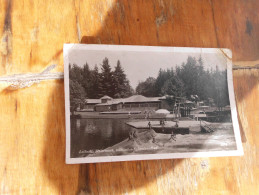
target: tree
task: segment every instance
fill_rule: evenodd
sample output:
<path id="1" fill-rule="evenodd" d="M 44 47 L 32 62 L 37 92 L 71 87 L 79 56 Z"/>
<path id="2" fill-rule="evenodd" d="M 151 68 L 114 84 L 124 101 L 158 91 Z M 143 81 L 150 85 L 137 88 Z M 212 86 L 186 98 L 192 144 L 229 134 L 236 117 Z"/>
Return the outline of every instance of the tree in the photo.
<path id="1" fill-rule="evenodd" d="M 113 85 L 114 93 L 114 97 L 120 98 L 122 94 L 125 89 L 126 81 L 126 75 L 125 75 L 120 63 L 119 59 L 117 62 L 117 66 L 116 66 L 114 71 L 113 74 Z"/>
<path id="2" fill-rule="evenodd" d="M 70 79 L 69 82 L 70 101 L 70 110 L 72 114 L 73 115 L 74 115 L 74 111 L 79 107 L 82 107 L 83 103 L 84 105 L 84 100 L 86 96 L 86 94 L 84 89 L 77 81 Z"/>
<path id="3" fill-rule="evenodd" d="M 93 93 L 93 89 L 92 84 L 93 86 L 92 80 L 92 76 L 88 63 L 86 62 L 83 66 L 82 71 L 82 75 L 83 77 L 82 82 L 80 82 L 83 87 L 84 88 L 86 93 L 89 99 L 90 98 L 91 98 Z"/>
<path id="4" fill-rule="evenodd" d="M 171 95 L 177 97 L 183 97 L 185 94 L 185 88 L 184 83 L 178 78 L 180 77 L 175 76 L 170 78 L 164 83 L 164 84 L 161 90 L 162 94 L 165 95 Z"/>
<path id="5" fill-rule="evenodd" d="M 135 92 L 133 88 L 131 86 L 129 80 L 127 80 L 127 83 L 125 87 L 125 92 L 120 96 L 124 98 L 132 96 L 134 93 L 135 95 Z"/>
<path id="6" fill-rule="evenodd" d="M 194 95 L 198 95 L 199 98 L 203 99 L 207 99 L 208 97 L 208 93 L 206 93 L 206 89 L 205 85 L 206 85 L 208 81 L 207 80 L 206 72 L 204 70 L 203 61 L 201 57 L 201 55 L 198 60 L 197 67 L 196 66 L 197 71 L 196 69 L 197 75 L 197 79 L 196 94 L 192 94 Z"/>
<path id="7" fill-rule="evenodd" d="M 117 62 L 117 66 L 116 66 L 114 71 L 113 74 L 113 93 L 115 98 L 122 98 L 127 97 L 131 95 L 132 95 L 132 89 L 129 83 L 129 81 L 126 76 L 119 60 Z"/>
<path id="8" fill-rule="evenodd" d="M 77 108 L 82 106 L 84 102 L 84 98 L 86 97 L 86 93 L 84 88 L 83 88 L 81 84 L 83 81 L 83 75 L 82 68 L 81 68 L 75 64 L 72 65 L 74 66 L 69 65 L 69 82 L 70 106 L 70 110 L 73 116 L 74 114 L 74 112 Z"/>
<path id="9" fill-rule="evenodd" d="M 154 97 L 156 95 L 156 91 L 155 86 L 156 79 L 152 77 L 150 77 L 145 80 L 147 81 L 141 82 L 140 82 L 136 88 L 137 95 L 138 94 L 139 94 L 149 97 Z"/>
<path id="10" fill-rule="evenodd" d="M 72 68 L 70 64 L 69 67 L 69 78 L 73 80 L 79 82 L 77 83 L 81 83 L 83 79 L 82 70 L 80 67 L 75 64 L 73 64 Z"/>
<path id="11" fill-rule="evenodd" d="M 198 80 L 197 61 L 196 60 L 194 57 L 189 56 L 187 59 L 187 62 L 182 64 L 181 69 L 179 73 L 179 77 L 183 82 L 185 86 L 186 90 L 186 95 L 189 99 L 191 95 L 199 95 L 197 94 Z"/>
<path id="12" fill-rule="evenodd" d="M 97 66 L 98 65 L 95 65 L 94 70 L 91 71 L 92 87 L 92 94 L 91 98 L 99 98 L 103 95 L 101 94 L 100 93 L 100 82 L 101 82 L 100 80 L 101 76 L 99 72 L 99 70 Z"/>
<path id="13" fill-rule="evenodd" d="M 161 95 L 161 90 L 165 82 L 169 79 L 166 71 L 165 71 L 160 68 L 158 75 L 155 82 L 155 88 L 156 94 L 157 96 Z"/>
<path id="14" fill-rule="evenodd" d="M 107 95 L 113 97 L 113 74 L 111 70 L 111 68 L 109 64 L 108 58 L 105 58 L 101 66 L 100 83 L 100 95 Z"/>
<path id="15" fill-rule="evenodd" d="M 181 66 L 176 66 L 175 71 L 173 68 L 164 70 L 160 69 L 156 78 L 150 77 L 144 81 L 140 82 L 136 88 L 136 93 L 149 97 L 168 95 L 167 97 L 174 97 L 172 96 L 181 97 L 186 96 L 188 100 L 193 100 L 195 96 L 195 101 L 202 100 L 208 100 L 215 103 L 219 108 L 224 106 L 229 105 L 228 89 L 227 82 L 227 71 L 220 71 L 217 66 L 216 69 L 204 70 L 204 63 L 201 57 L 197 60 L 193 57 L 189 56 L 186 62 L 182 62 Z M 108 95 L 114 98 L 123 98 L 131 96 L 134 92 L 119 60 L 118 60 L 113 72 L 107 58 L 104 59 L 101 65 L 101 71 L 96 65 L 92 71 L 89 67 L 88 63 L 85 63 L 83 67 L 80 67 L 75 64 L 69 65 L 70 93 L 71 105 L 78 107 L 82 102 L 84 98 L 99 98 L 104 95 Z M 176 101 L 172 98 L 172 102 Z"/>

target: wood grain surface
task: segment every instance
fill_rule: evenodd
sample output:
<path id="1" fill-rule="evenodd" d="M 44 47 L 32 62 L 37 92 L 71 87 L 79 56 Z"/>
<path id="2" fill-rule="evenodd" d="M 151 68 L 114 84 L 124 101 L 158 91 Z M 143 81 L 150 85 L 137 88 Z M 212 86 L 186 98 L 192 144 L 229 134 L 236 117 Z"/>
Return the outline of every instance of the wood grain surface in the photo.
<path id="1" fill-rule="evenodd" d="M 87 0 L 83 1 L 75 0 L 35 0 L 31 1 L 23 0 L 0 0 L 0 76 L 31 72 L 40 72 L 50 64 L 59 64 L 54 71 L 59 72 L 63 71 L 63 55 L 62 51 L 64 43 L 85 43 L 172 46 L 230 48 L 233 52 L 233 63 L 244 69 L 237 69 L 233 71 L 235 96 L 237 103 L 243 146 L 245 155 L 240 157 L 202 158 L 170 160 L 162 160 L 73 165 L 65 165 L 65 125 L 63 80 L 54 80 L 44 81 L 27 88 L 15 90 L 10 89 L 7 83 L 0 83 L 0 194 L 154 194 L 259 194 L 259 65 L 259 1 L 251 0 L 208 1 L 202 0 L 184 1 L 170 0 Z"/>

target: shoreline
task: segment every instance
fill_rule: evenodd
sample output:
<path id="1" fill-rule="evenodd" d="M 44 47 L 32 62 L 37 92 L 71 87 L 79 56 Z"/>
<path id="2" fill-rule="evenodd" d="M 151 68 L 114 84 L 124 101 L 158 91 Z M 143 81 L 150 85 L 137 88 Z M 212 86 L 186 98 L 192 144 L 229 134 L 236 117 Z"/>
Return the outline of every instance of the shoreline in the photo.
<path id="1" fill-rule="evenodd" d="M 98 112 L 87 112 L 77 111 L 76 110 L 75 115 L 79 115 L 78 118 L 85 119 L 146 119 L 148 115 L 140 113 L 136 113 L 136 111 L 131 111 L 120 113 L 121 112 L 115 113 L 108 114 L 110 113 L 108 113 L 102 114 Z M 153 114 L 149 116 L 149 119 L 169 119 L 173 119 L 173 117 L 167 117 L 167 118 L 163 115 L 159 114 Z"/>

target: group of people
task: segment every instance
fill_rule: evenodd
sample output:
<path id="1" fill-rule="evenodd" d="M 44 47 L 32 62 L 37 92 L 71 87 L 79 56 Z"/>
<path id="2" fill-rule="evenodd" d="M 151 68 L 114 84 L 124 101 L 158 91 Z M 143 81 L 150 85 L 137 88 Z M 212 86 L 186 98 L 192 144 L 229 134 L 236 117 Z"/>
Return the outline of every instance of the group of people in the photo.
<path id="1" fill-rule="evenodd" d="M 176 136 L 172 130 L 171 135 L 171 136 L 169 140 L 171 141 L 172 140 L 176 141 Z M 163 129 L 165 125 L 165 120 L 161 119 L 163 120 L 160 120 L 160 124 L 162 127 Z M 149 130 L 153 129 L 152 128 L 152 125 L 150 121 L 148 123 Z M 178 127 L 178 122 L 176 119 L 175 123 L 176 121 L 175 127 Z M 153 143 L 157 142 L 155 141 L 155 137 L 153 135 Z"/>
<path id="2" fill-rule="evenodd" d="M 133 140 L 139 136 L 137 136 L 137 132 L 135 129 L 134 131 L 130 131 L 129 134 L 129 139 L 127 140 Z M 161 119 L 159 122 L 159 123 L 162 127 L 163 128 L 162 130 L 164 133 L 165 123 L 166 125 L 165 119 Z M 176 141 L 176 136 L 173 131 L 174 130 L 172 130 L 170 139 L 168 140 L 172 141 Z M 151 121 L 148 121 L 148 129 L 151 130 L 152 128 L 152 126 Z M 178 123 L 180 121 L 176 120 L 173 122 L 176 122 L 175 127 L 178 127 L 179 126 Z M 156 141 L 155 136 L 152 136 L 152 142 L 155 143 Z M 150 112 L 146 112 L 147 116 L 146 114 L 147 118 L 145 119 L 148 119 L 150 114 Z"/>

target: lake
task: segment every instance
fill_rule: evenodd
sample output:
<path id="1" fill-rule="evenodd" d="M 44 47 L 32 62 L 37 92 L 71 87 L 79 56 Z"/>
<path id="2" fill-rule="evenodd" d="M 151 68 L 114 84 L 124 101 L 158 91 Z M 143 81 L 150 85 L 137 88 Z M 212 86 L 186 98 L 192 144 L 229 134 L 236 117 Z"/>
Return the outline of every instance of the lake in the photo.
<path id="1" fill-rule="evenodd" d="M 133 128 L 125 124 L 129 119 L 71 119 L 71 157 L 80 157 L 79 150 L 89 150 L 104 149 L 108 147 L 112 146 L 122 141 L 128 137 L 130 132 Z"/>
<path id="2" fill-rule="evenodd" d="M 73 158 L 86 156 L 97 150 L 103 150 L 123 141 L 129 137 L 129 132 L 136 130 L 124 123 L 130 121 L 130 119 L 71 119 L 71 157 Z M 134 145 L 134 147 L 139 147 L 143 149 L 144 145 L 148 147 L 144 150 L 137 151 L 140 153 L 163 153 L 182 152 L 215 151 L 228 150 L 232 150 L 236 149 L 236 145 L 235 138 L 232 125 L 227 125 L 223 123 L 210 124 L 217 130 L 212 133 L 201 133 L 197 131 L 195 132 L 190 131 L 190 134 L 176 136 L 177 140 L 176 142 L 172 143 L 169 142 L 170 135 L 165 135 L 161 134 L 159 135 L 157 140 L 159 145 L 165 145 L 162 147 L 160 147 L 155 150 L 150 150 L 154 144 L 140 143 L 142 144 L 138 146 Z M 136 151 L 132 153 L 131 150 L 123 152 L 126 154 L 134 154 Z M 139 133 L 147 130 L 139 129 L 136 131 Z M 111 155 L 111 153 L 101 154 L 104 155 Z M 120 155 L 116 153 L 112 155 Z M 161 137 L 161 141 L 159 137 L 159 136 Z"/>

